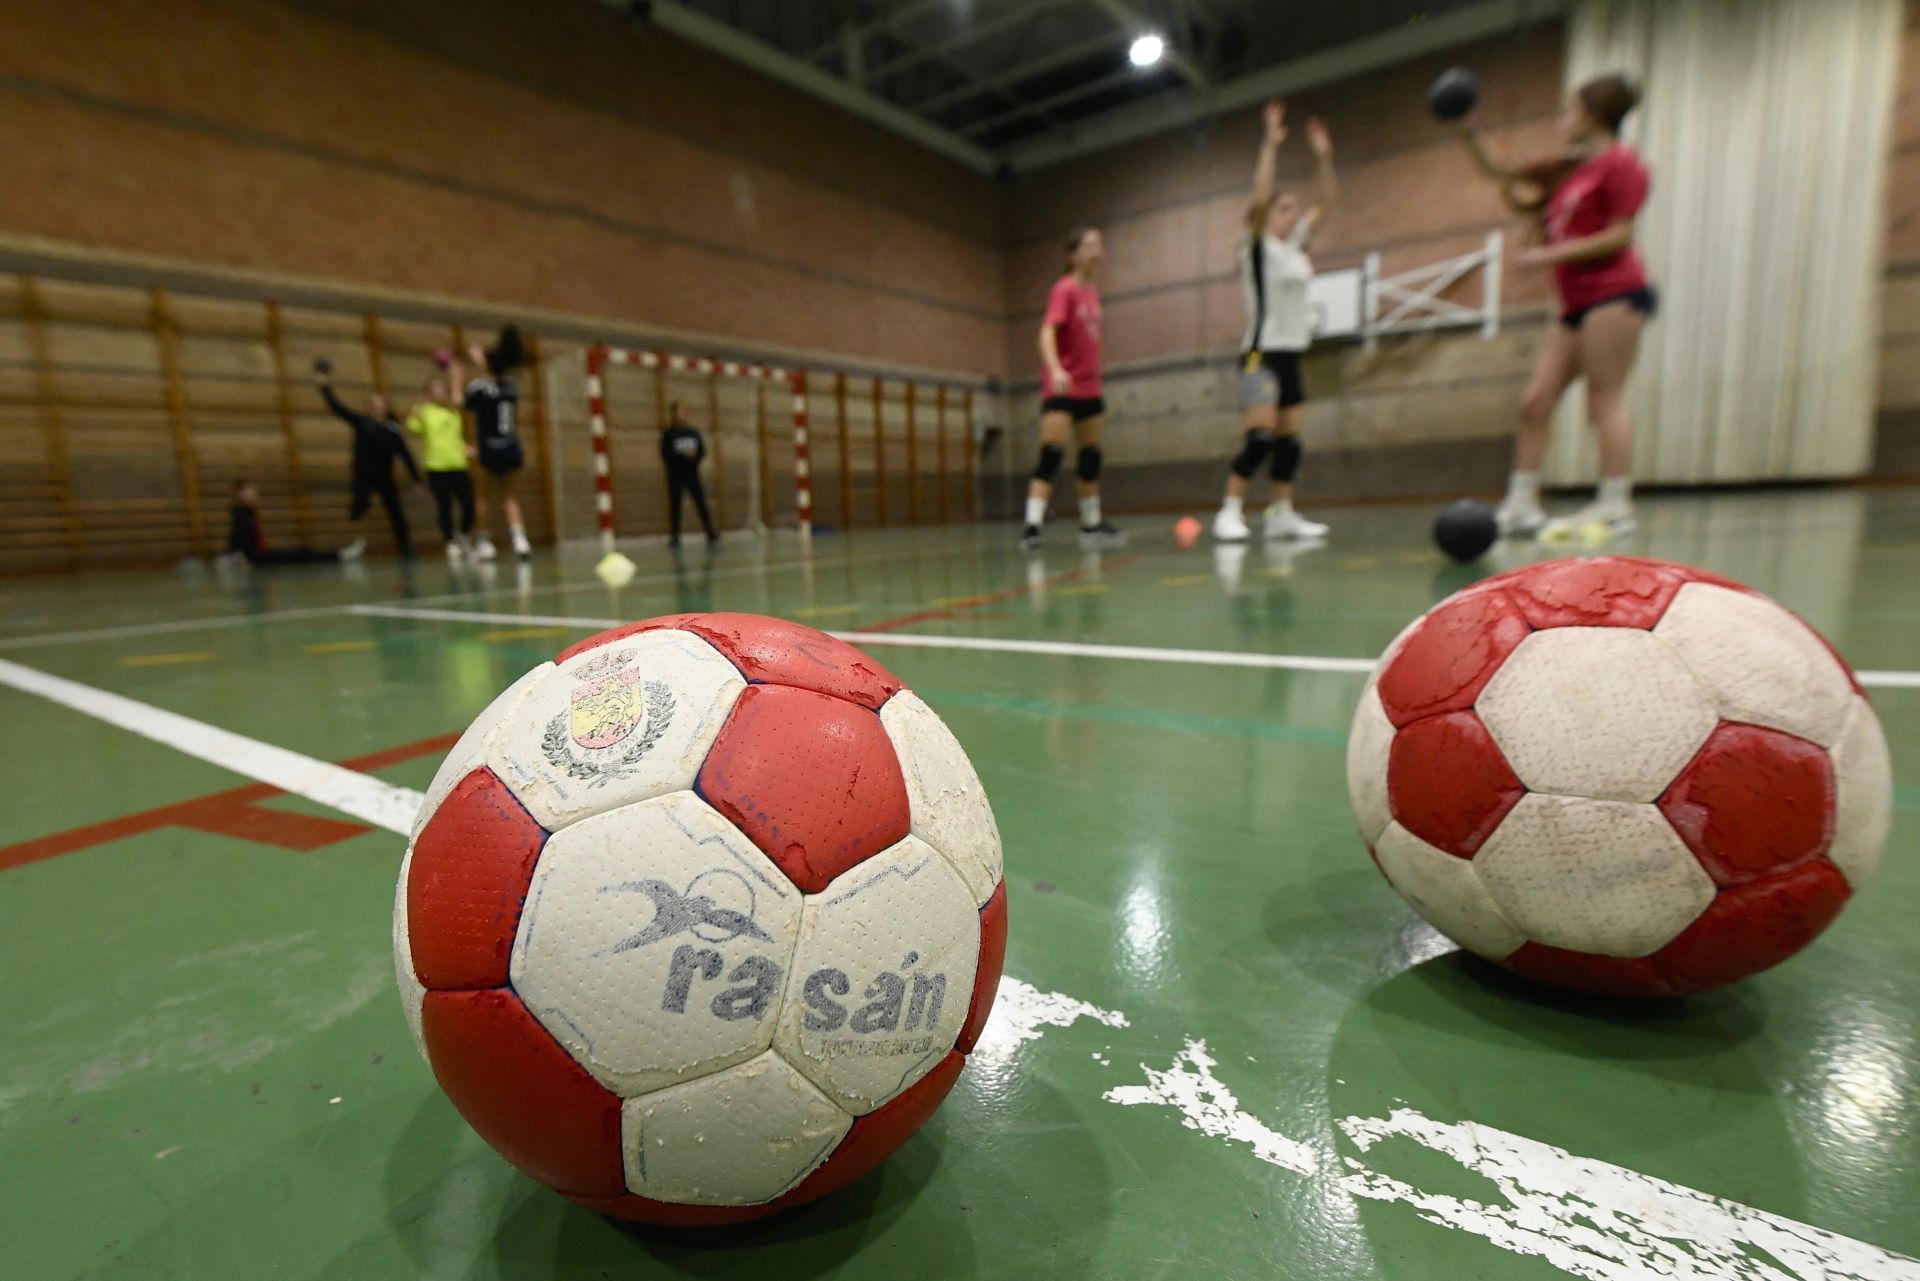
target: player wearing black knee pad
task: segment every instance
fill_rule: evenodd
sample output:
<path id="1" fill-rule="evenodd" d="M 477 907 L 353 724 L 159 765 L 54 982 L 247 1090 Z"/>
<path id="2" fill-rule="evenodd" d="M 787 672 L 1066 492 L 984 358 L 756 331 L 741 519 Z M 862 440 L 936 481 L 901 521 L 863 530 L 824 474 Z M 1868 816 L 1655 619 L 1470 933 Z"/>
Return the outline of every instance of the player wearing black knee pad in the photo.
<path id="1" fill-rule="evenodd" d="M 1300 516 L 1292 505 L 1292 486 L 1304 451 L 1299 437 L 1305 397 L 1300 364 L 1311 340 L 1308 290 L 1315 271 L 1306 250 L 1310 239 L 1331 207 L 1335 189 L 1331 139 L 1321 121 L 1310 119 L 1305 133 L 1317 161 L 1313 204 L 1303 209 L 1295 193 L 1275 191 L 1277 152 L 1287 135 L 1284 105 L 1276 101 L 1265 107 L 1265 134 L 1257 161 L 1244 236 L 1237 254 L 1247 320 L 1239 378 L 1239 397 L 1244 429 L 1242 448 L 1230 465 L 1222 504 L 1212 528 L 1219 541 L 1240 542 L 1251 537 L 1242 506 L 1249 483 L 1263 465 L 1269 466 L 1274 493 L 1264 521 L 1267 538 L 1313 539 L 1325 535 L 1328 527 Z"/>
<path id="2" fill-rule="evenodd" d="M 1069 436 L 1077 443 L 1075 470 L 1082 543 L 1103 547 L 1124 542 L 1124 535 L 1102 516 L 1098 484 L 1103 458 L 1100 446 L 1104 409 L 1101 380 L 1101 313 L 1099 297 L 1092 278 L 1103 253 L 1101 233 L 1093 227 L 1074 231 L 1066 240 L 1067 272 L 1053 285 L 1039 339 L 1042 362 L 1041 447 L 1029 484 L 1021 546 L 1037 548 L 1056 477 L 1065 460 Z"/>

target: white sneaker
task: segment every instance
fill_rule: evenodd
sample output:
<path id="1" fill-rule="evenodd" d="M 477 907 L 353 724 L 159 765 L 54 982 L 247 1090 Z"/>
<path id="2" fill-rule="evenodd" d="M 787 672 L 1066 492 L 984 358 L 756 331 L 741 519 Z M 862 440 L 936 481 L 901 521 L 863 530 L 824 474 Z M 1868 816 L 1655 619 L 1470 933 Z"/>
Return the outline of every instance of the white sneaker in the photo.
<path id="1" fill-rule="evenodd" d="M 1216 541 L 1224 543 L 1246 542 L 1252 534 L 1241 510 L 1222 507 L 1213 520 L 1212 533 Z"/>
<path id="2" fill-rule="evenodd" d="M 474 541 L 471 553 L 473 560 L 485 562 L 493 561 L 498 556 L 489 536 L 482 535 Z"/>
<path id="3" fill-rule="evenodd" d="M 513 549 L 516 555 L 523 559 L 531 558 L 532 548 L 530 542 L 522 528 L 516 527 L 510 531 Z"/>
<path id="4" fill-rule="evenodd" d="M 1330 529 L 1327 525 L 1304 518 L 1291 508 L 1273 504 L 1268 507 L 1264 521 L 1264 538 L 1271 540 L 1306 540 L 1324 538 Z"/>
<path id="5" fill-rule="evenodd" d="M 465 558 L 460 544 L 456 541 L 449 541 L 445 546 L 446 559 L 450 565 L 457 565 L 462 564 Z"/>
<path id="6" fill-rule="evenodd" d="M 1610 505 L 1594 502 L 1566 516 L 1549 521 L 1538 531 L 1541 541 L 1603 543 L 1632 533 L 1637 525 L 1632 506 Z"/>
<path id="7" fill-rule="evenodd" d="M 1535 502 L 1517 501 L 1510 498 L 1501 503 L 1496 512 L 1496 520 L 1500 536 L 1504 538 L 1529 538 L 1538 536 L 1549 522 L 1545 511 Z"/>
<path id="8" fill-rule="evenodd" d="M 342 561 L 354 561 L 360 559 L 366 551 L 366 541 L 364 536 L 358 536 L 350 543 L 339 550 L 338 555 Z"/>

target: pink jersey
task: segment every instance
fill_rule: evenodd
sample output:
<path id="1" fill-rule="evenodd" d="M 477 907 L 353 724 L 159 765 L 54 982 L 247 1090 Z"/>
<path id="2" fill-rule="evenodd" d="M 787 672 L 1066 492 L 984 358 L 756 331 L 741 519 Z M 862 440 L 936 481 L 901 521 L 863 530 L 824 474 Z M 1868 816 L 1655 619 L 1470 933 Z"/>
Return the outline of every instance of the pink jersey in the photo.
<path id="1" fill-rule="evenodd" d="M 1552 245 L 1601 233 L 1619 221 L 1632 219 L 1644 204 L 1650 187 L 1650 173 L 1631 148 L 1617 143 L 1579 165 L 1555 190 L 1546 209 L 1545 228 L 1547 244 Z M 1648 288 L 1649 281 L 1638 250 L 1632 245 L 1610 258 L 1555 264 L 1555 278 L 1564 308 L 1572 312 Z"/>
<path id="2" fill-rule="evenodd" d="M 1055 330 L 1055 340 L 1060 363 L 1071 380 L 1067 387 L 1055 387 L 1050 374 L 1044 367 L 1041 372 L 1042 395 L 1047 397 L 1058 396 L 1093 398 L 1101 395 L 1101 307 L 1098 292 L 1091 284 L 1081 285 L 1070 272 L 1058 280 L 1050 292 L 1044 323 Z"/>

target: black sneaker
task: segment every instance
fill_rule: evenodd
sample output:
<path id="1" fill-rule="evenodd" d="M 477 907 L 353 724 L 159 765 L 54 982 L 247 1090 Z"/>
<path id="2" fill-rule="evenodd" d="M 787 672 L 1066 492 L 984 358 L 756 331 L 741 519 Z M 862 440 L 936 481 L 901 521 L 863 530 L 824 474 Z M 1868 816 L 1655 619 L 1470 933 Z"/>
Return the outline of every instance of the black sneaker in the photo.
<path id="1" fill-rule="evenodd" d="M 1041 545 L 1042 531 L 1039 525 L 1027 525 L 1024 530 L 1020 540 L 1021 549 L 1030 551 L 1037 550 Z"/>
<path id="2" fill-rule="evenodd" d="M 1083 545 L 1105 548 L 1126 546 L 1127 534 L 1107 520 L 1103 519 L 1095 525 L 1083 525 L 1080 530 L 1080 537 Z"/>

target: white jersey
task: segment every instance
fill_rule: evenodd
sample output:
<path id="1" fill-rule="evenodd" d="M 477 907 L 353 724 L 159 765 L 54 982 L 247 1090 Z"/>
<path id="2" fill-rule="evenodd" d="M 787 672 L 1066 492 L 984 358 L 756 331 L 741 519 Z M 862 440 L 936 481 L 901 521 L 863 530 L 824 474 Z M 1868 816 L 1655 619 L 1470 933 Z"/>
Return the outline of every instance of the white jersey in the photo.
<path id="1" fill-rule="evenodd" d="M 1312 344 L 1309 286 L 1315 272 L 1306 248 L 1311 229 L 1311 215 L 1302 217 L 1286 240 L 1263 232 L 1242 237 L 1237 255 L 1246 319 L 1242 351 L 1304 351 Z"/>

